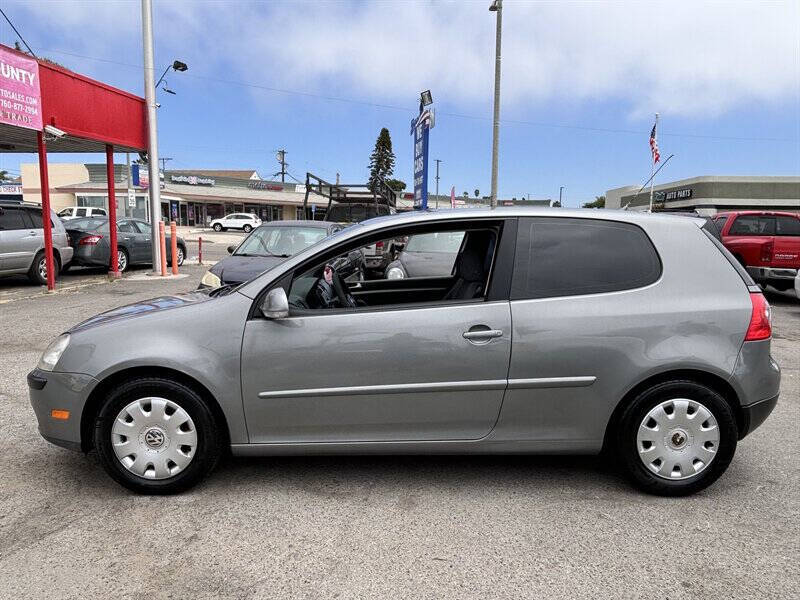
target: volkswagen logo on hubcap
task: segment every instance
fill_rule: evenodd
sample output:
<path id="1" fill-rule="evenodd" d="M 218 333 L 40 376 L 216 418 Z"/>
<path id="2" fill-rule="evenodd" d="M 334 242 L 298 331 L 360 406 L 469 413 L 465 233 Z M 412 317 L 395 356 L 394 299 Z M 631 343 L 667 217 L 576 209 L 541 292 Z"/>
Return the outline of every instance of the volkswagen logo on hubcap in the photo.
<path id="1" fill-rule="evenodd" d="M 164 444 L 165 438 L 163 433 L 159 430 L 154 428 L 147 431 L 144 437 L 146 444 L 151 448 L 155 449 L 159 448 Z"/>

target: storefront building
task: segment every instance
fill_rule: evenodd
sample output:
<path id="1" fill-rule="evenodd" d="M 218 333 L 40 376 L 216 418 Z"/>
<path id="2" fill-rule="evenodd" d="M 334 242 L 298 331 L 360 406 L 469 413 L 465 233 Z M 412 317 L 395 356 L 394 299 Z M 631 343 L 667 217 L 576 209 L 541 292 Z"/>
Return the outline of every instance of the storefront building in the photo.
<path id="1" fill-rule="evenodd" d="M 779 210 L 800 211 L 800 176 L 701 176 L 654 186 L 653 201 L 653 210 L 664 211 L 695 211 L 703 215 L 713 215 L 719 212 L 729 210 Z M 627 186 L 606 191 L 606 209 L 625 208 L 639 211 L 648 210 L 650 202 L 650 191 L 648 187 L 639 192 L 641 186 Z"/>
<path id="2" fill-rule="evenodd" d="M 324 218 L 327 200 L 313 195 L 309 196 L 309 209 L 304 212 L 305 187 L 301 185 L 262 180 L 255 170 L 169 170 L 161 174 L 161 212 L 165 220 L 175 220 L 178 225 L 209 226 L 212 220 L 234 212 L 246 212 L 256 214 L 264 221 Z M 86 206 L 107 207 L 108 199 L 106 169 L 105 164 L 66 163 L 50 165 L 51 206 L 56 212 L 68 206 Z M 135 164 L 129 186 L 126 164 L 114 164 L 114 175 L 118 216 L 122 215 L 149 220 L 149 198 L 147 185 L 136 185 Z M 38 164 L 22 164 L 21 169 L 24 201 L 41 203 Z"/>

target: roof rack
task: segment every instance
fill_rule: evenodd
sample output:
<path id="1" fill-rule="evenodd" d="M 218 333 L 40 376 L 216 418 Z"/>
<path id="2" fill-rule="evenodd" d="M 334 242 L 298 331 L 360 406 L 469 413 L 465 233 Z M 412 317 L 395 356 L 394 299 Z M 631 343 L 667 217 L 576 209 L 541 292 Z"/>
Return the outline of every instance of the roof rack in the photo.
<path id="1" fill-rule="evenodd" d="M 336 184 L 330 183 L 307 171 L 306 178 L 306 186 L 304 202 L 304 209 L 307 209 L 309 193 L 314 193 L 328 199 L 328 211 L 333 202 L 353 204 L 370 204 L 381 205 L 396 208 L 397 195 L 382 178 L 378 178 L 373 189 L 370 189 L 369 184 Z"/>

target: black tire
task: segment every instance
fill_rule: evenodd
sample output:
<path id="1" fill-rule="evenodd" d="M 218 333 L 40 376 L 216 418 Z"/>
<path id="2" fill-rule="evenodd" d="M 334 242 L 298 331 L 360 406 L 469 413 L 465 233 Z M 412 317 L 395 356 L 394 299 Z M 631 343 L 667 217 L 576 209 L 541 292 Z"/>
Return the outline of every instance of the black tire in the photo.
<path id="1" fill-rule="evenodd" d="M 135 378 L 115 388 L 105 400 L 95 421 L 94 444 L 103 468 L 116 482 L 137 493 L 158 495 L 180 493 L 194 486 L 213 470 L 222 452 L 222 433 L 210 409 L 201 396 L 188 386 L 165 378 Z M 120 461 L 113 450 L 111 436 L 115 419 L 122 409 L 135 400 L 147 397 L 162 397 L 180 406 L 192 418 L 197 436 L 197 446 L 193 457 L 186 468 L 165 479 L 147 479 L 128 470 Z"/>
<path id="2" fill-rule="evenodd" d="M 663 496 L 683 496 L 695 493 L 711 485 L 725 472 L 733 457 L 737 446 L 738 432 L 735 416 L 730 406 L 720 394 L 705 385 L 689 380 L 674 380 L 655 385 L 639 394 L 622 413 L 616 433 L 616 453 L 626 474 L 634 485 L 647 493 Z M 685 479 L 674 480 L 661 477 L 648 469 L 640 458 L 637 443 L 637 433 L 646 415 L 660 403 L 672 399 L 688 399 L 702 404 L 716 419 L 719 430 L 719 442 L 715 456 L 699 473 Z"/>
<path id="3" fill-rule="evenodd" d="M 246 233 L 250 233 L 252 230 L 252 226 L 248 224 L 247 224 L 243 226 L 243 231 Z"/>
<path id="4" fill-rule="evenodd" d="M 47 285 L 46 266 L 44 266 L 45 256 L 44 250 L 40 250 L 35 256 L 27 274 L 29 279 L 35 284 L 40 285 Z M 54 251 L 53 259 L 54 263 L 54 281 L 58 280 L 61 269 L 58 255 Z"/>
<path id="5" fill-rule="evenodd" d="M 118 256 L 117 267 L 120 273 L 127 271 L 130 267 L 130 258 L 128 252 L 123 248 L 118 246 Z"/>
<path id="6" fill-rule="evenodd" d="M 213 230 L 217 232 L 221 232 L 223 229 L 223 227 L 218 223 L 217 223 L 213 225 Z"/>

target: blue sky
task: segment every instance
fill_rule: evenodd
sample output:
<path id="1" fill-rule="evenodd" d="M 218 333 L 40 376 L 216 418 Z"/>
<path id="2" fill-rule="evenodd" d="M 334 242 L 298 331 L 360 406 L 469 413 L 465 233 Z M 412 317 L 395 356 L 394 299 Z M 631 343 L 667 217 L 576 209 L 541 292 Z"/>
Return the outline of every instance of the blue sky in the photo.
<path id="1" fill-rule="evenodd" d="M 431 134 L 431 159 L 442 159 L 440 192 L 489 191 L 495 20 L 486 0 L 453 2 L 429 0 L 354 2 L 245 2 L 156 0 L 154 18 L 157 74 L 176 57 L 190 65 L 186 73 L 169 73 L 166 80 L 177 96 L 158 92 L 160 153 L 173 158 L 169 168 L 254 168 L 268 178 L 278 169 L 274 150 L 286 148 L 290 173 L 301 179 L 307 170 L 332 180 L 338 170 L 345 182 L 366 180 L 368 157 L 381 127 L 389 127 L 397 157 L 395 176 L 412 183 L 412 140 L 408 132 L 421 89 L 432 89 L 438 115 Z M 649 175 L 648 136 L 655 112 L 661 113 L 661 156 L 676 155 L 660 174 L 661 182 L 699 175 L 800 175 L 800 2 L 504 2 L 499 190 L 501 197 L 558 197 L 559 186 L 565 186 L 566 205 L 576 206 L 611 188 L 644 181 Z M 45 2 L 5 0 L 3 7 L 34 51 L 76 71 L 143 96 L 140 2 Z M 21 162 L 35 162 L 35 155 L 0 155 L 0 168 L 17 173 Z M 0 26 L 0 42 L 12 46 L 17 37 L 5 21 Z M 102 160 L 102 156 L 51 155 L 51 161 Z"/>

